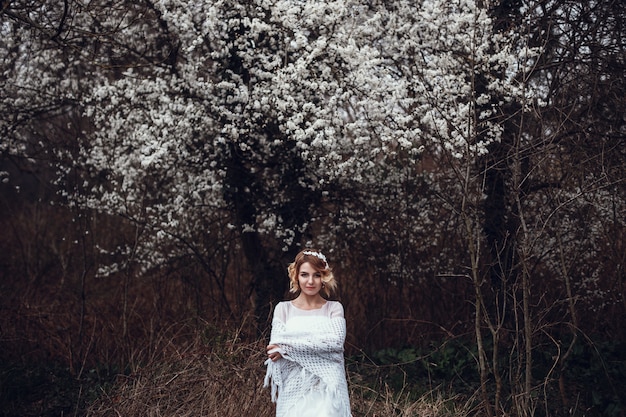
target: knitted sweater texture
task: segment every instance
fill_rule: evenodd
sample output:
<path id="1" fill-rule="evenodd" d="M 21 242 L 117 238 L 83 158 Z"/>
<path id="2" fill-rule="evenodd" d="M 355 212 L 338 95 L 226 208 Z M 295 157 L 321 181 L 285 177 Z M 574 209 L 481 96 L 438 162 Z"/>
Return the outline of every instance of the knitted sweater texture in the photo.
<path id="1" fill-rule="evenodd" d="M 312 316 L 297 316 L 289 318 L 285 324 L 275 316 L 272 325 L 270 344 L 278 345 L 282 358 L 275 362 L 268 359 L 265 363 L 267 367 L 264 386 L 271 386 L 271 399 L 277 403 L 276 417 L 291 417 L 290 411 L 311 392 L 320 392 L 325 401 L 329 401 L 333 417 L 351 417 L 349 397 L 346 380 L 344 360 L 344 345 L 346 334 L 346 323 L 343 317 Z"/>

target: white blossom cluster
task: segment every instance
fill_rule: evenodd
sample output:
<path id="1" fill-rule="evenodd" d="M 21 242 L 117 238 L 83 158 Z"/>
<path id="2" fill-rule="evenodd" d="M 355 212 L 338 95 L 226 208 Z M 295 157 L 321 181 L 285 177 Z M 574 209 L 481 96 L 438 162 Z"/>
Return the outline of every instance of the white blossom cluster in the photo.
<path id="1" fill-rule="evenodd" d="M 382 243 L 369 260 L 382 266 L 390 284 L 410 276 L 417 281 L 455 267 L 460 257 L 445 239 L 458 232 L 456 212 L 463 185 L 453 179 L 456 167 L 472 165 L 502 139 L 507 106 L 524 112 L 546 104 L 545 87 L 524 81 L 542 50 L 529 46 L 522 33 L 495 30 L 489 13 L 490 1 L 458 0 L 393 1 L 329 0 L 310 2 L 297 0 L 207 1 L 160 0 L 149 3 L 137 2 L 106 8 L 97 2 L 70 10 L 75 32 L 64 34 L 68 48 L 51 48 L 58 12 L 41 20 L 50 21 L 48 38 L 33 36 L 22 25 L 1 24 L 0 61 L 4 78 L 0 106 L 12 118 L 0 118 L 0 153 L 28 156 L 41 133 L 26 122 L 41 109 L 63 112 L 70 108 L 81 116 L 73 129 L 79 132 L 73 167 L 59 167 L 64 174 L 78 168 L 84 176 L 76 189 L 66 190 L 67 198 L 94 210 L 126 217 L 139 229 L 136 247 L 102 248 L 104 254 L 133 258 L 146 270 L 174 256 L 206 256 L 208 246 L 224 241 L 229 233 L 256 233 L 278 241 L 283 251 L 298 245 L 305 234 L 316 231 L 316 246 L 339 248 L 357 239 L 365 246 L 373 239 Z M 72 39 L 98 25 L 104 32 L 89 48 L 70 47 Z M 555 249 L 557 241 L 537 239 L 537 256 Z M 576 237 L 564 238 L 566 253 L 576 252 Z M 611 206 L 600 192 L 594 205 L 600 211 Z M 124 268 L 120 262 L 101 269 L 103 275 Z M 536 213 L 544 206 L 536 199 L 525 203 Z M 599 243 L 592 232 L 587 236 L 589 249 Z M 438 223 L 444 213 L 454 219 L 448 224 Z M 474 191 L 480 190 L 480 179 L 475 177 Z M 477 207 L 484 197 L 476 192 Z"/>
<path id="2" fill-rule="evenodd" d="M 313 218 L 288 225 L 276 207 L 290 206 L 293 196 L 281 192 L 281 174 L 266 167 L 286 159 L 301 158 L 302 170 L 298 181 L 304 193 L 320 193 L 326 199 L 336 198 L 336 190 L 355 188 L 389 190 L 406 182 L 425 148 L 446 150 L 457 156 L 486 152 L 486 144 L 498 138 L 500 127 L 491 121 L 495 96 L 517 101 L 522 93 L 512 81 L 521 64 L 519 40 L 493 34 L 486 10 L 467 0 L 431 0 L 418 5 L 403 1 L 374 5 L 358 1 L 301 2 L 292 0 L 192 2 L 161 0 L 150 13 L 139 6 L 134 10 L 115 9 L 101 22 L 137 52 L 162 43 L 161 57 L 177 54 L 172 64 L 130 66 L 113 78 L 93 71 L 77 97 L 93 127 L 82 137 L 79 166 L 88 168 L 93 179 L 81 185 L 80 201 L 88 207 L 125 216 L 148 228 L 145 256 L 157 259 L 165 240 L 198 240 L 198 226 L 226 220 L 230 202 L 223 200 L 228 167 L 234 152 L 242 154 L 242 168 L 258 179 L 260 191 L 241 189 L 236 192 L 267 195 L 267 200 L 258 200 L 254 219 L 237 227 L 277 237 L 288 248 L 315 220 L 317 208 L 311 209 Z M 18 71 L 14 86 L 39 85 L 57 97 L 73 96 L 80 76 L 68 74 L 60 85 L 50 72 L 72 67 L 72 63 L 46 55 L 19 54 L 12 59 Z M 491 77 L 486 93 L 476 98 L 472 89 L 473 75 L 495 71 L 503 75 Z M 350 225 L 360 219 L 347 204 L 341 212 L 340 224 Z M 400 222 L 411 221 L 414 229 L 427 229 L 420 216 L 405 217 Z M 76 11 L 74 18 L 88 27 L 91 23 L 89 15 Z M 476 120 L 472 120 L 477 105 L 485 108 Z M 24 89 L 10 95 L 18 98 L 29 91 Z M 111 55 L 123 53 L 112 44 Z M 286 140 L 292 153 L 284 156 Z M 478 129 L 484 129 L 480 141 L 476 140 Z M 8 50 L 26 46 L 6 44 Z M 22 102 L 33 105 L 29 94 Z M 86 50 L 73 59 L 85 59 Z M 364 205 L 376 196 L 361 199 Z M 47 71 L 28 71 L 43 66 Z"/>

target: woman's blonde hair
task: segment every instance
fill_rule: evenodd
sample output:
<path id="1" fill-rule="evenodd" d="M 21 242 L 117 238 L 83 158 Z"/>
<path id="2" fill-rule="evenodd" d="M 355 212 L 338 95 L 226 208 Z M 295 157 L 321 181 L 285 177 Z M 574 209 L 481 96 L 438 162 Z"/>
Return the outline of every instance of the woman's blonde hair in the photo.
<path id="1" fill-rule="evenodd" d="M 304 249 L 296 255 L 295 260 L 288 267 L 288 272 L 290 280 L 290 293 L 296 293 L 300 291 L 298 277 L 301 265 L 308 262 L 316 272 L 320 273 L 322 277 L 322 290 L 327 298 L 336 288 L 337 284 L 331 269 L 325 257 L 320 250 L 313 249 Z"/>

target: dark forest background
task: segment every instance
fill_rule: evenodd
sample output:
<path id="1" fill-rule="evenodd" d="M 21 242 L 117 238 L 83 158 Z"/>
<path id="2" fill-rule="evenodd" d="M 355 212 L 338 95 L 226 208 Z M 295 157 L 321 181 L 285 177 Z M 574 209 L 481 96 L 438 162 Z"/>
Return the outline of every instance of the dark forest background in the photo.
<path id="1" fill-rule="evenodd" d="M 11 75 L 17 68 L 8 57 L 3 60 L 2 125 L 0 155 L 0 416 L 76 415 L 119 384 L 120 376 L 131 379 L 187 346 L 223 347 L 227 339 L 261 348 L 268 335 L 272 306 L 288 296 L 286 266 L 306 242 L 319 247 L 328 257 L 340 287 L 333 297 L 343 302 L 348 324 L 347 367 L 375 390 L 433 390 L 477 404 L 468 415 L 626 416 L 626 219 L 626 11 L 621 1 L 585 2 L 561 1 L 495 2 L 490 9 L 495 31 L 528 30 L 531 41 L 544 47 L 528 79 L 542 85 L 549 103 L 528 113 L 509 103 L 498 108 L 497 124 L 502 127 L 502 139 L 489 144 L 489 153 L 458 160 L 437 146 L 426 146 L 417 160 L 401 151 L 365 184 L 346 177 L 330 183 L 323 192 L 302 186 L 305 170 L 293 156 L 294 144 L 285 139 L 284 147 L 261 162 L 246 153 L 231 152 L 221 163 L 228 167 L 220 214 L 201 223 L 190 220 L 195 240 L 173 239 L 159 250 L 168 255 L 146 268 L 138 248 L 157 232 L 144 217 L 98 209 L 71 195 L 82 193 L 83 181 L 108 182 L 107 173 L 88 171 L 76 158 L 92 125 L 82 116 L 82 103 L 49 98 L 47 106 L 17 99 Z M 4 1 L 1 8 L 5 35 L 11 27 L 15 36 L 28 32 L 43 50 L 53 49 L 65 57 L 86 47 L 113 58 L 121 40 L 102 28 L 96 49 L 93 37 L 62 37 L 72 23 L 55 26 L 56 13 L 47 22 L 60 30 L 56 36 L 26 16 L 48 10 L 30 2 Z M 157 57 L 177 36 L 161 27 L 154 49 L 108 66 L 84 61 L 84 68 L 107 68 L 106 78 L 121 77 L 122 69 L 140 62 L 147 70 L 176 69 L 180 56 Z M 305 224 L 290 245 L 270 233 L 245 228 L 265 210 L 280 212 L 292 226 Z M 138 22 L 164 23 L 148 1 L 144 9 L 127 7 Z M 244 71 L 233 51 L 221 64 L 231 72 Z M 281 134 L 268 115 L 262 135 Z M 273 188 L 284 190 L 286 203 L 276 207 Z M 142 179 L 158 190 L 158 175 Z M 521 18 L 528 9 L 536 10 L 531 23 Z M 476 77 L 476 90 L 486 89 L 486 80 Z M 79 6 L 66 0 L 66 11 Z M 116 247 L 132 248 L 126 252 L 113 252 Z"/>

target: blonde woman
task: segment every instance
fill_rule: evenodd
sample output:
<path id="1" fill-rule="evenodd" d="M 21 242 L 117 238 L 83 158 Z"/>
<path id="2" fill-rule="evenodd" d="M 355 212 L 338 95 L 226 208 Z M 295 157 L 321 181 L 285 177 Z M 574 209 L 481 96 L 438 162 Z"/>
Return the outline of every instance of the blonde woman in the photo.
<path id="1" fill-rule="evenodd" d="M 346 325 L 343 306 L 340 302 L 327 299 L 336 287 L 336 282 L 326 258 L 318 249 L 305 249 L 299 253 L 288 267 L 290 282 L 290 291 L 298 295 L 294 300 L 279 302 L 274 311 L 270 341 L 267 351 L 265 386 L 271 386 L 271 398 L 276 404 L 276 417 L 351 417 L 350 405 L 344 363 L 344 345 L 346 334 Z"/>

